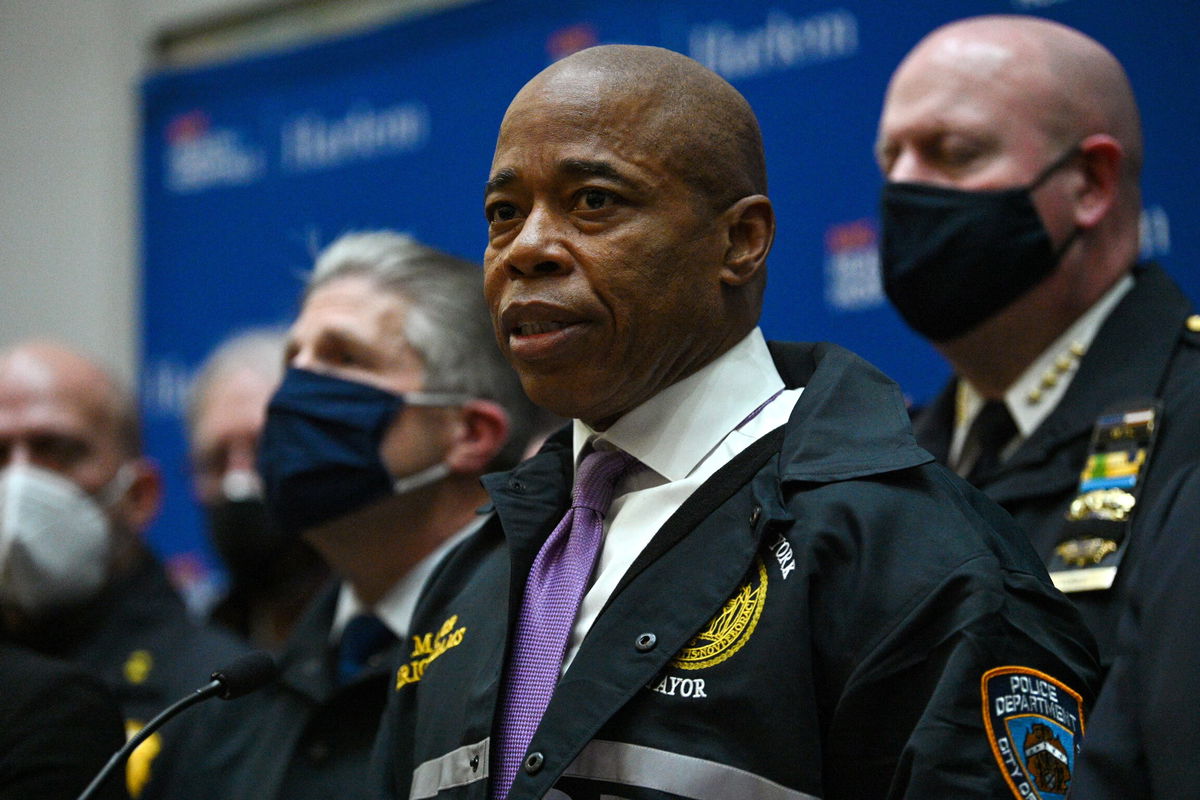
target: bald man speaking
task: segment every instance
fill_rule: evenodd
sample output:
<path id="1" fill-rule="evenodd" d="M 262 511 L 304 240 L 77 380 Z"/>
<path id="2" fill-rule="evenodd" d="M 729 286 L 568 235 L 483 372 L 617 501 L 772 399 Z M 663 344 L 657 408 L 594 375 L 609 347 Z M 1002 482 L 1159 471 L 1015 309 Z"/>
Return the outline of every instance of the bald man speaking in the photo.
<path id="1" fill-rule="evenodd" d="M 916 447 L 898 387 L 852 354 L 830 344 L 767 344 L 757 326 L 775 226 L 757 120 L 743 97 L 720 77 L 685 56 L 655 47 L 605 46 L 582 51 L 547 68 L 517 93 L 502 122 L 486 191 L 485 289 L 498 342 L 533 400 L 573 422 L 514 471 L 485 477 L 495 516 L 446 560 L 419 604 L 409 656 L 397 670 L 376 756 L 379 795 L 406 798 L 760 798 L 1005 797 L 1007 764 L 992 757 L 997 737 L 1019 708 L 1037 704 L 1047 716 L 1048 781 L 1055 753 L 1072 754 L 1096 670 L 1090 641 L 1073 608 L 1054 589 L 1024 537 L 995 506 Z"/>

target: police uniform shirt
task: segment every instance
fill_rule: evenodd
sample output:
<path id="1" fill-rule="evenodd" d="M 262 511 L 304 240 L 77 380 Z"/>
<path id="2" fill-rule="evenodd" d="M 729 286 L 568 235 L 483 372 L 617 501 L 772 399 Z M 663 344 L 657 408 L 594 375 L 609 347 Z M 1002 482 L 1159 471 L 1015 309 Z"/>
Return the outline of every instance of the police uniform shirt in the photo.
<path id="1" fill-rule="evenodd" d="M 785 390 L 760 329 L 755 329 L 730 350 L 692 375 L 676 383 L 628 413 L 600 434 L 579 420 L 574 421 L 573 446 L 576 467 L 588 443 L 601 450 L 614 447 L 635 456 L 646 468 L 625 478 L 618 485 L 604 524 L 605 535 L 591 585 L 582 601 L 562 668 L 566 670 L 591 626 L 622 577 L 653 536 L 699 486 L 753 442 L 786 422 L 803 389 Z M 661 422 L 667 418 L 684 420 L 670 429 Z M 757 416 L 746 419 L 765 402 Z M 746 387 L 741 391 L 730 391 L 730 387 Z"/>
<path id="2" fill-rule="evenodd" d="M 1155 506 L 1138 521 L 1138 536 L 1145 536 L 1148 549 L 1129 587 L 1129 600 L 1120 623 L 1120 648 L 1088 726 L 1072 797 L 1081 800 L 1194 800 L 1200 796 L 1200 775 L 1191 759 L 1200 749 L 1200 717 L 1190 699 L 1200 677 L 1200 638 L 1195 635 L 1196 618 L 1200 615 L 1200 462 L 1174 477 Z"/>
<path id="3" fill-rule="evenodd" d="M 1200 320 L 1191 301 L 1160 266 L 1146 262 L 1132 267 L 1133 287 L 1104 315 L 1092 308 L 1099 326 L 1081 358 L 1067 370 L 1069 381 L 1052 407 L 1043 396 L 1040 403 L 1046 415 L 1023 439 L 1019 436 L 996 470 L 980 477 L 980 489 L 1017 519 L 1059 587 L 1065 587 L 1098 641 L 1104 665 L 1112 659 L 1124 580 L 1141 559 L 1137 517 L 1155 501 L 1169 477 L 1200 456 L 1200 416 L 1194 412 L 1200 400 Z M 1079 517 L 1070 518 L 1072 504 L 1090 492 L 1087 468 L 1103 426 L 1120 415 L 1144 415 L 1153 412 L 1154 441 L 1140 445 L 1130 440 L 1130 446 L 1145 450 L 1146 457 L 1134 456 L 1138 465 L 1134 488 L 1136 505 L 1121 532 L 1118 554 L 1099 564 L 1083 547 L 1091 542 L 1107 545 L 1109 541 L 1087 535 L 1093 520 L 1086 508 Z M 931 403 L 913 418 L 917 442 L 941 461 L 959 469 L 969 468 L 971 455 L 964 453 L 962 463 L 955 463 L 951 448 L 956 422 L 956 389 L 963 379 L 955 377 Z M 1059 547 L 1065 539 L 1076 544 L 1082 559 Z M 1128 502 L 1130 490 L 1126 487 L 1113 502 Z M 1106 508 L 1095 519 L 1120 519 Z M 1069 554 L 1074 559 L 1065 570 L 1062 563 Z M 1115 447 L 1106 439 L 1104 452 Z"/>
<path id="4" fill-rule="evenodd" d="M 1133 276 L 1126 275 L 1081 316 L 1033 361 L 1004 394 L 1004 402 L 1017 427 L 1017 434 L 1001 453 L 1002 458 L 1011 455 L 1051 413 L 1066 392 L 1075 373 L 1079 360 L 1086 352 L 1104 322 L 1118 303 L 1134 286 Z M 955 423 L 948 461 L 959 475 L 967 475 L 980 455 L 968 441 L 968 434 L 985 401 L 979 392 L 964 378 L 957 384 Z"/>

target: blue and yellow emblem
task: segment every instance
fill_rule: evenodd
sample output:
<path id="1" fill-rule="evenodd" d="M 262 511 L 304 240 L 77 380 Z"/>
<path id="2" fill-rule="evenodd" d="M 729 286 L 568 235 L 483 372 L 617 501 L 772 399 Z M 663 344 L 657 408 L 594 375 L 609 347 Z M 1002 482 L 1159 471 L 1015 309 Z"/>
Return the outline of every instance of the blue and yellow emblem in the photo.
<path id="1" fill-rule="evenodd" d="M 981 683 L 985 729 L 998 764 L 1015 797 L 1021 800 L 1065 800 L 1074 771 L 1078 747 L 1084 728 L 1081 695 L 1046 673 L 1024 667 L 1006 666 L 993 669 L 984 674 Z"/>

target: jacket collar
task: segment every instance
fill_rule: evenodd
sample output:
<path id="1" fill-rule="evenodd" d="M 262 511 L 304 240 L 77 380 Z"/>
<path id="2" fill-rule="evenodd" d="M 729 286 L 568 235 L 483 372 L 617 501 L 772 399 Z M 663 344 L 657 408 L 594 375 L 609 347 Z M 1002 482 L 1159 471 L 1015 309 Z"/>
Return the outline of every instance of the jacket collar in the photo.
<path id="1" fill-rule="evenodd" d="M 916 444 L 901 391 L 897 385 L 876 368 L 844 348 L 828 343 L 774 343 L 769 344 L 776 365 L 788 388 L 805 387 L 789 421 L 781 449 L 782 479 L 826 483 L 885 473 L 930 462 L 934 458 Z"/>
<path id="2" fill-rule="evenodd" d="M 880 474 L 931 462 L 934 458 L 915 443 L 900 388 L 877 369 L 845 349 L 829 343 L 768 343 L 776 367 L 788 388 L 805 387 L 786 426 L 779 452 L 780 480 L 826 483 Z M 540 452 L 511 471 L 483 476 L 484 484 L 492 498 L 509 543 L 515 581 L 522 581 L 545 535 L 566 510 L 571 483 L 572 430 L 569 424 L 547 440 Z M 761 487 L 765 497 L 775 493 Z"/>
<path id="3" fill-rule="evenodd" d="M 898 470 L 930 462 L 934 458 L 916 444 L 901 390 L 893 381 L 869 363 L 840 346 L 829 343 L 768 342 L 774 363 L 788 389 L 805 387 L 790 418 L 781 450 L 782 479 L 813 482 L 833 482 Z M 523 502 L 543 506 L 564 503 L 569 484 L 563 485 L 562 475 L 570 476 L 572 432 L 569 424 L 547 439 L 539 453 L 510 472 L 484 476 L 484 483 L 493 497 L 517 490 Z"/>
<path id="4" fill-rule="evenodd" d="M 334 618 L 340 586 L 338 580 L 331 580 L 317 596 L 303 615 L 292 632 L 279 659 L 280 667 L 280 683 L 318 703 L 325 703 L 339 690 L 335 682 L 333 657 L 329 643 L 329 637 Z M 391 671 L 390 664 L 399 654 L 403 646 L 403 641 L 389 646 L 391 656 L 380 660 L 379 666 L 367 668 L 346 686 L 353 686 Z"/>
<path id="5" fill-rule="evenodd" d="M 1047 494 L 1065 490 L 1078 481 L 1075 471 L 1063 472 L 1052 459 L 1066 443 L 1089 434 L 1099 416 L 1115 403 L 1159 396 L 1187 316 L 1191 313 L 1191 303 L 1161 268 L 1149 263 L 1134 268 L 1135 284 L 1103 323 L 1068 390 L 1054 410 L 1005 463 L 986 482 L 988 494 L 1000 502 L 1036 494 Z M 943 462 L 948 460 L 957 380 L 953 380 L 918 417 L 915 427 L 922 443 Z"/>

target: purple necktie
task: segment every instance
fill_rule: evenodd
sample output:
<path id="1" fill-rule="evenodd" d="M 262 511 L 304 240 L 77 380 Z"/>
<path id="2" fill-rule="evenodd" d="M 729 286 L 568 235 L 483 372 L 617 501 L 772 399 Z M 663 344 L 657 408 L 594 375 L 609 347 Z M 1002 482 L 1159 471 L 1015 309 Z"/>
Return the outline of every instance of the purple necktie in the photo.
<path id="1" fill-rule="evenodd" d="M 493 762 L 499 767 L 492 775 L 491 796 L 498 800 L 506 797 L 529 744 L 553 694 L 580 602 L 585 592 L 599 552 L 605 516 L 618 479 L 638 463 L 634 457 L 621 451 L 592 451 L 584 457 L 578 469 L 572 494 L 572 505 L 535 557 L 529 574 L 512 647 L 501 714 L 493 749 Z"/>

